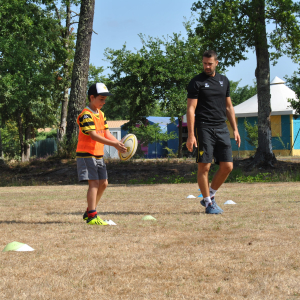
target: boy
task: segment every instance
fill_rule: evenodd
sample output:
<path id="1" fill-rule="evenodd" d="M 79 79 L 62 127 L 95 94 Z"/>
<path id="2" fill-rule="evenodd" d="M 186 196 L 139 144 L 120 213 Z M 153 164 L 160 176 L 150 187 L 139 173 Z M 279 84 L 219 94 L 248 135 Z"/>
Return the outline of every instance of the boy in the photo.
<path id="1" fill-rule="evenodd" d="M 114 146 L 119 151 L 124 154 L 127 150 L 126 147 L 113 136 L 109 131 L 105 116 L 101 109 L 105 103 L 106 97 L 112 95 L 103 83 L 97 83 L 90 86 L 88 93 L 89 104 L 80 114 L 77 119 L 79 127 L 78 143 L 76 151 L 78 177 L 79 181 L 88 181 L 89 186 L 87 194 L 87 201 L 88 207 L 86 212 L 84 213 L 83 218 L 90 225 L 108 225 L 97 214 L 96 207 L 102 196 L 104 191 L 108 184 L 106 166 L 103 159 L 104 151 L 104 145 Z"/>

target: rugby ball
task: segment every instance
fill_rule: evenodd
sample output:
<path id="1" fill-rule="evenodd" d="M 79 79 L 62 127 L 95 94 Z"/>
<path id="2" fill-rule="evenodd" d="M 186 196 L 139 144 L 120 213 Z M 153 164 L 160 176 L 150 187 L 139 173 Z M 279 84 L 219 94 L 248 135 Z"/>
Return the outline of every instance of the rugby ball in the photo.
<path id="1" fill-rule="evenodd" d="M 133 134 L 128 134 L 122 138 L 121 141 L 125 146 L 127 148 L 127 152 L 123 153 L 119 152 L 119 156 L 122 161 L 125 161 L 131 158 L 135 153 L 137 149 L 138 142 L 136 136 Z"/>

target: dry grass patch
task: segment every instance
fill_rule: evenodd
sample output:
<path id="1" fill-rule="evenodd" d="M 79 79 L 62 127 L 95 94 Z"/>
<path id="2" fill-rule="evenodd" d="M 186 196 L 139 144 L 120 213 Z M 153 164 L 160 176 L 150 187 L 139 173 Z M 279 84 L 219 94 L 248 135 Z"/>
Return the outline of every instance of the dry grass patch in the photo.
<path id="1" fill-rule="evenodd" d="M 198 188 L 196 184 L 136 186 L 112 186 L 108 188 L 98 212 L 103 219 L 112 219 L 118 226 L 89 226 L 81 219 L 85 207 L 86 186 L 74 186 L 22 187 L 0 188 L 0 250 L 13 241 L 25 243 L 34 248 L 34 252 L 0 252 L 0 299 L 116 299 L 300 299 L 300 264 L 299 260 L 300 238 L 299 222 L 300 208 L 300 185 L 296 183 L 266 183 L 262 184 L 225 184 L 217 195 L 217 202 L 224 210 L 224 214 L 216 216 L 205 215 L 204 210 L 199 204 L 199 199 L 186 199 L 189 194 L 198 195 Z M 142 217 L 151 214 L 158 221 L 141 221 Z M 234 200 L 238 205 L 222 205 L 228 199 Z"/>

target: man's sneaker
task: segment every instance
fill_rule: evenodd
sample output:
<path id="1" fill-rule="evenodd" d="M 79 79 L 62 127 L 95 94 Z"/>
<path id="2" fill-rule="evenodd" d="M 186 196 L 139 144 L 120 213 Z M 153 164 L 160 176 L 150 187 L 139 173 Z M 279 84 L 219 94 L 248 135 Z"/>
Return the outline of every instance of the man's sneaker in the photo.
<path id="1" fill-rule="evenodd" d="M 88 219 L 88 215 L 86 211 L 83 215 L 83 220 L 87 221 L 86 220 Z"/>
<path id="2" fill-rule="evenodd" d="M 88 223 L 86 224 L 93 225 L 108 225 L 108 223 L 107 223 L 101 219 L 101 218 L 96 215 L 97 216 L 95 216 L 92 218 L 88 218 L 86 222 Z"/>
<path id="3" fill-rule="evenodd" d="M 215 202 L 215 201 L 211 203 L 206 207 L 205 212 L 207 214 L 222 214 L 223 211 L 219 208 L 217 206 Z"/>
<path id="4" fill-rule="evenodd" d="M 223 211 L 217 204 L 215 200 L 215 197 L 214 197 L 212 198 L 211 199 L 212 203 L 214 203 L 218 209 L 222 211 L 223 213 Z M 204 199 L 203 198 L 200 202 L 201 205 L 205 207 L 206 207 Z"/>

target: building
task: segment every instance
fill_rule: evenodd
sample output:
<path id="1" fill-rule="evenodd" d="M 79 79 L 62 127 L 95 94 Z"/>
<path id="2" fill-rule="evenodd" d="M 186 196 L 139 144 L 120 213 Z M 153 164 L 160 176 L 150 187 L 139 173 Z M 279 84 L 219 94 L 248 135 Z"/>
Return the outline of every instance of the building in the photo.
<path id="1" fill-rule="evenodd" d="M 270 84 L 271 102 L 271 121 L 272 143 L 273 151 L 275 155 L 300 155 L 300 120 L 299 116 L 295 114 L 295 110 L 290 106 L 289 99 L 298 100 L 295 92 L 285 85 L 285 82 L 276 76 Z M 233 133 L 230 125 L 228 125 L 230 133 L 233 152 L 233 156 L 242 155 L 248 155 L 253 154 L 255 150 L 253 146 L 251 146 L 247 140 L 247 132 L 244 124 L 245 120 L 253 126 L 253 125 L 257 124 L 258 108 L 258 101 L 257 94 L 244 102 L 234 107 L 237 124 L 241 139 L 241 145 L 239 150 L 233 138 Z"/>
<path id="2" fill-rule="evenodd" d="M 121 127 L 129 121 L 127 120 L 116 120 L 114 121 L 107 121 L 108 127 L 110 132 L 113 136 L 119 140 L 124 136 L 122 136 Z M 115 147 L 106 145 L 104 147 L 104 157 L 107 158 L 119 158 L 118 153 L 118 152 Z"/>

